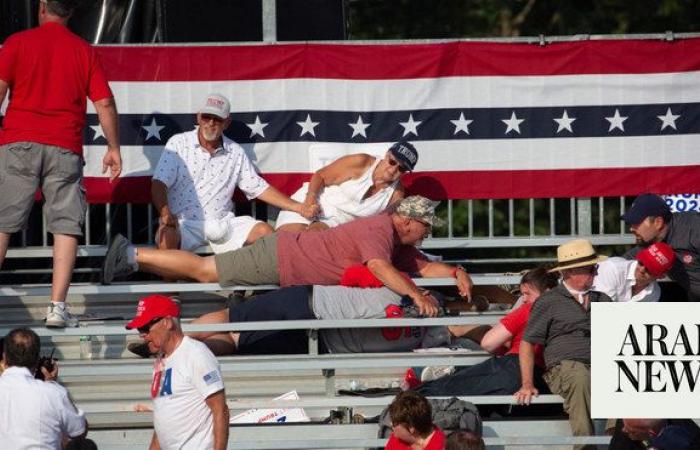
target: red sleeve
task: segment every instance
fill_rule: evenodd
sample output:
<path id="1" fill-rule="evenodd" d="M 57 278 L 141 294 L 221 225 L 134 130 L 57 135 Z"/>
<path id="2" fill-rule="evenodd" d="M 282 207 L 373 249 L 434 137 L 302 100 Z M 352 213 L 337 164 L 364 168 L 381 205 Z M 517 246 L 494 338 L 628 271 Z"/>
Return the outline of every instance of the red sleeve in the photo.
<path id="1" fill-rule="evenodd" d="M 385 447 L 385 450 L 409 450 L 410 448 L 411 447 L 404 444 L 398 439 L 392 433 L 389 438 Z"/>
<path id="2" fill-rule="evenodd" d="M 93 48 L 90 48 L 89 56 L 90 62 L 88 92 L 88 98 L 93 102 L 95 102 L 105 98 L 111 98 L 113 95 L 96 54 Z"/>
<path id="3" fill-rule="evenodd" d="M 524 304 L 515 310 L 512 311 L 500 320 L 501 324 L 513 335 L 516 335 L 519 331 L 524 330 L 529 317 L 532 304 Z"/>
<path id="4" fill-rule="evenodd" d="M 12 36 L 8 37 L 0 49 L 0 79 L 4 81 L 10 86 L 14 81 L 14 70 L 17 65 L 16 61 L 18 48 L 17 39 Z"/>
<path id="5" fill-rule="evenodd" d="M 392 256 L 392 262 L 397 269 L 404 272 L 408 272 L 410 274 L 417 273 L 429 262 L 426 256 L 413 246 L 407 245 L 400 245 L 394 252 Z"/>

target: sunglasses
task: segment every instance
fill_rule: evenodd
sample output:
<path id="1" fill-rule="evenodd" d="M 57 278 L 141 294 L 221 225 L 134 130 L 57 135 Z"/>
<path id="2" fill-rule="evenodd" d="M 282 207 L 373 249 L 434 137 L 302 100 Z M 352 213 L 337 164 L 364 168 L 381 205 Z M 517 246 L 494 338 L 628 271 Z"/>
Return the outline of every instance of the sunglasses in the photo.
<path id="1" fill-rule="evenodd" d="M 225 119 L 222 119 L 222 118 L 215 115 L 209 114 L 201 114 L 201 120 L 206 123 L 207 122 L 212 121 L 218 124 L 223 123 Z"/>
<path id="2" fill-rule="evenodd" d="M 599 265 L 597 264 L 594 265 L 581 267 L 574 269 L 575 270 L 579 273 L 593 273 L 597 272 Z"/>
<path id="3" fill-rule="evenodd" d="M 153 326 L 161 320 L 164 318 L 162 317 L 158 317 L 160 318 L 155 318 L 145 325 L 141 326 L 143 327 L 138 327 L 137 330 L 140 334 L 148 334 Z"/>
<path id="4" fill-rule="evenodd" d="M 390 166 L 397 166 L 398 164 L 398 169 L 400 173 L 405 173 L 410 171 L 408 168 L 402 165 L 397 161 L 391 157 L 387 157 L 387 160 Z"/>
<path id="5" fill-rule="evenodd" d="M 426 229 L 424 233 L 423 238 L 425 238 L 429 237 L 432 231 L 432 225 L 429 223 L 422 220 L 417 219 L 413 218 L 413 220 L 423 225 Z"/>

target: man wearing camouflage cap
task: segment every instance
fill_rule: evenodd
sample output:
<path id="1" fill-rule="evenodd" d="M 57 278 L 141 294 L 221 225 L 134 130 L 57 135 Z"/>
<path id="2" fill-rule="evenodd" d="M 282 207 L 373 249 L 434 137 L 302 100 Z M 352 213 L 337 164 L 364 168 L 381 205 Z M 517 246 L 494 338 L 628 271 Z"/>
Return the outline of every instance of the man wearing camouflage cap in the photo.
<path id="1" fill-rule="evenodd" d="M 432 316 L 437 314 L 437 301 L 400 273 L 402 271 L 427 277 L 455 277 L 460 295 L 470 299 L 472 283 L 468 274 L 463 269 L 429 260 L 415 248 L 431 231 L 432 227 L 442 225 L 444 221 L 435 215 L 435 208 L 439 203 L 420 196 L 411 196 L 402 200 L 393 212 L 356 220 L 330 229 L 313 233 L 293 232 L 281 232 L 265 236 L 248 247 L 207 257 L 177 250 L 159 250 L 151 248 L 136 248 L 130 245 L 114 245 L 124 240 L 115 240 L 106 255 L 103 270 L 103 282 L 110 283 L 114 277 L 127 275 L 138 270 L 172 278 L 191 279 L 201 282 L 218 282 L 223 286 L 275 284 L 282 286 L 305 285 L 337 285 L 346 268 L 363 263 L 385 285 L 400 295 L 410 295 L 422 314 Z"/>

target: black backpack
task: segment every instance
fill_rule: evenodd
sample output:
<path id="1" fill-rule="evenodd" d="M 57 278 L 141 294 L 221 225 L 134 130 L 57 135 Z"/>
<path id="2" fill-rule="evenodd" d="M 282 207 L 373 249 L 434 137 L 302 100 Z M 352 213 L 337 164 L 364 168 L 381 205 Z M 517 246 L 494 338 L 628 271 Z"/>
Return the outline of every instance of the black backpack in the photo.
<path id="1" fill-rule="evenodd" d="M 448 399 L 428 399 L 431 405 L 433 423 L 440 428 L 447 436 L 456 431 L 471 431 L 481 436 L 483 431 L 483 426 L 480 414 L 477 408 L 473 403 L 453 397 Z M 392 428 L 392 422 L 388 407 L 384 409 L 379 417 L 379 438 L 389 438 Z"/>

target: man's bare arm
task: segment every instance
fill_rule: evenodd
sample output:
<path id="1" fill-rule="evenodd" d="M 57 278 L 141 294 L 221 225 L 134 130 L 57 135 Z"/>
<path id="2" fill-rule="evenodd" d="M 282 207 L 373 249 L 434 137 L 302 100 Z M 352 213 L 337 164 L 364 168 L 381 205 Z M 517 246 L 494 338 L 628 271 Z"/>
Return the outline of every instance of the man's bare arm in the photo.
<path id="1" fill-rule="evenodd" d="M 534 345 L 527 341 L 522 340 L 519 349 L 519 357 L 522 385 L 520 390 L 514 394 L 519 404 L 529 404 L 533 396 L 537 396 L 539 393 L 534 384 Z"/>
<path id="2" fill-rule="evenodd" d="M 114 180 L 121 174 L 122 166 L 119 138 L 118 114 L 114 98 L 110 97 L 95 101 L 94 104 L 103 133 L 107 142 L 107 151 L 103 159 L 103 174 L 109 167 L 110 173 L 110 179 Z"/>
<path id="3" fill-rule="evenodd" d="M 151 444 L 150 442 L 149 450 L 160 450 L 161 448 L 159 444 L 159 443 L 156 432 L 154 430 L 152 437 Z"/>
<path id="4" fill-rule="evenodd" d="M 223 389 L 211 395 L 205 400 L 207 405 L 212 412 L 213 418 L 214 450 L 224 450 L 227 448 L 229 431 L 229 411 L 225 397 L 225 392 Z"/>
<path id="5" fill-rule="evenodd" d="M 411 297 L 418 308 L 421 314 L 432 317 L 436 316 L 438 303 L 436 299 L 427 291 L 422 291 L 411 281 L 405 277 L 388 261 L 380 259 L 372 259 L 367 262 L 367 267 L 384 285 L 400 295 L 407 295 Z"/>
<path id="6" fill-rule="evenodd" d="M 0 107 L 4 101 L 7 94 L 8 88 L 9 88 L 8 83 L 1 79 L 0 80 Z"/>
<path id="7" fill-rule="evenodd" d="M 473 283 L 468 273 L 463 269 L 461 267 L 449 265 L 438 261 L 432 261 L 425 264 L 419 271 L 420 275 L 425 278 L 442 278 L 455 277 L 460 296 L 464 297 L 470 302 Z"/>

